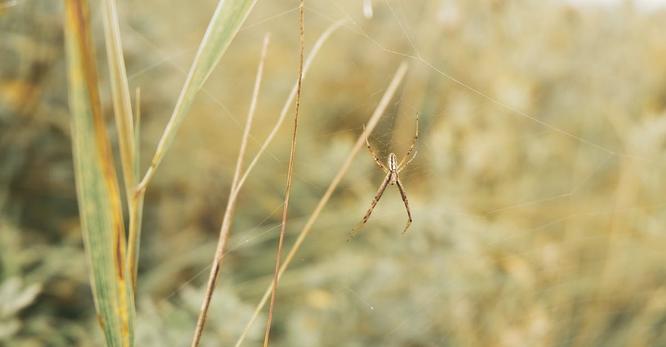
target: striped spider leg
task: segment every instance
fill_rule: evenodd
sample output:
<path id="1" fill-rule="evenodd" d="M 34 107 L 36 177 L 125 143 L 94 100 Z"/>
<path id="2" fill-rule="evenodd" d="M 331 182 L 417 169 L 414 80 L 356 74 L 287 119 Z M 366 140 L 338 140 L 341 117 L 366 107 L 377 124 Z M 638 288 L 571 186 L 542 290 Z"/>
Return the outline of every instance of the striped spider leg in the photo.
<path id="1" fill-rule="evenodd" d="M 378 202 L 381 198 L 388 185 L 396 185 L 399 191 L 407 213 L 408 220 L 403 230 L 403 233 L 407 231 L 412 222 L 412 217 L 405 188 L 400 179 L 399 175 L 402 170 L 410 164 L 417 154 L 416 147 L 419 134 L 418 131 L 418 113 L 416 119 L 416 131 L 412 143 L 404 157 L 398 162 L 396 154 L 392 152 L 388 156 L 386 165 L 382 162 L 372 148 L 367 137 L 365 138 L 367 148 L 376 164 L 386 173 L 386 175 L 372 200 L 370 207 L 360 222 L 352 231 L 352 237 L 366 224 Z"/>

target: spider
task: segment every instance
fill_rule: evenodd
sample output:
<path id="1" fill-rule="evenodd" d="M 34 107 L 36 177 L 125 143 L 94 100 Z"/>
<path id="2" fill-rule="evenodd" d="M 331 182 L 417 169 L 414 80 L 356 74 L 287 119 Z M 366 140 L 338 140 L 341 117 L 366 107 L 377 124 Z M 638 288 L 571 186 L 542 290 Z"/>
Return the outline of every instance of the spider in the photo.
<path id="1" fill-rule="evenodd" d="M 375 195 L 368 210 L 361 221 L 352 231 L 351 237 L 363 226 L 365 225 L 388 185 L 396 185 L 400 193 L 406 209 L 408 220 L 403 232 L 407 231 L 412 222 L 412 217 L 408 202 L 407 196 L 403 185 L 399 177 L 400 172 L 415 158 L 417 153 L 416 149 L 416 145 L 418 138 L 419 122 L 419 116 L 417 113 L 416 118 L 416 130 L 412 143 L 404 157 L 398 162 L 396 154 L 392 152 L 388 155 L 387 163 L 386 165 L 381 161 L 372 148 L 366 136 L 365 140 L 368 149 L 375 162 L 386 174 Z"/>

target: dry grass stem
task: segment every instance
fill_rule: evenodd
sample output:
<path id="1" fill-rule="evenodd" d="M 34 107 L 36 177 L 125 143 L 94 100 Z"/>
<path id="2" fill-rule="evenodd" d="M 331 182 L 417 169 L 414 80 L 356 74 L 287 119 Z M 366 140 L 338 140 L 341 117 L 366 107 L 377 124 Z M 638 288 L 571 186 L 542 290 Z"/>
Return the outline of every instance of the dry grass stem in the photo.
<path id="1" fill-rule="evenodd" d="M 135 90 L 135 94 L 134 121 L 134 150 L 133 148 L 135 162 L 134 163 L 135 177 L 139 177 L 140 167 L 140 144 L 141 110 L 141 90 L 138 86 Z"/>
<path id="2" fill-rule="evenodd" d="M 202 303 L 195 330 L 191 346 L 198 346 L 202 335 L 206 320 L 209 307 L 226 246 L 229 236 L 229 231 L 230 227 L 237 195 L 234 192 L 238 183 L 249 136 L 256 108 L 257 101 L 263 75 L 264 66 L 268 45 L 271 37 L 266 33 L 264 39 L 257 71 L 250 105 L 237 159 L 233 178 L 220 232 L 218 243 L 209 278 L 204 298 Z"/>
<path id="3" fill-rule="evenodd" d="M 280 115 L 273 128 L 260 148 L 246 169 L 243 175 L 238 181 L 236 185 L 232 185 L 231 193 L 227 202 L 235 201 L 245 181 L 252 170 L 277 133 L 285 118 L 289 108 L 295 97 L 297 92 L 298 82 L 296 82 L 281 111 Z M 216 260 L 217 265 L 213 264 L 211 270 L 202 307 L 202 312 L 208 309 L 219 270 L 223 262 L 231 221 L 231 215 L 225 212 L 220 234 L 221 236 L 222 244 L 218 244 L 218 248 L 216 251 Z M 307 58 L 304 64 L 302 76 L 305 77 L 309 68 L 323 45 L 334 31 L 341 27 L 345 21 L 341 20 L 330 26 L 317 40 Z M 200 314 L 197 324 L 197 332 L 195 332 L 195 339 L 200 339 L 201 331 L 205 323 L 205 319 Z M 196 346 L 193 339 L 192 346 Z M 229 212 L 233 211 L 230 208 Z"/>
<path id="4" fill-rule="evenodd" d="M 242 187 L 245 181 L 265 150 L 270 144 L 280 128 L 296 95 L 298 86 L 298 82 L 296 82 L 293 87 L 287 99 L 273 128 L 248 166 L 240 180 L 237 188 L 234 194 L 237 194 L 239 189 Z M 302 76 L 304 79 L 320 49 L 330 36 L 346 22 L 346 20 L 340 20 L 331 25 L 317 40 L 304 63 Z"/>
<path id="5" fill-rule="evenodd" d="M 290 154 L 288 164 L 287 179 L 284 198 L 283 211 L 276 254 L 275 265 L 269 310 L 265 332 L 263 346 L 268 347 L 270 343 L 270 333 L 275 304 L 277 289 L 279 283 L 278 274 L 280 267 L 280 259 L 284 242 L 284 238 L 288 216 L 288 210 L 293 174 L 293 164 L 295 160 L 296 145 L 301 96 L 302 90 L 303 68 L 304 42 L 304 0 L 301 0 L 299 7 L 299 60 L 297 88 L 294 121 L 290 149 Z"/>
<path id="6" fill-rule="evenodd" d="M 365 144 L 365 139 L 374 129 L 400 84 L 407 70 L 407 64 L 403 62 L 397 70 L 390 84 L 365 127 L 365 129 L 360 136 L 344 162 L 305 224 L 293 246 L 286 257 L 284 262 L 280 267 L 278 278 L 280 278 L 291 262 L 303 243 L 305 239 L 311 231 L 314 224 L 340 182 L 348 170 L 355 156 L 358 152 Z M 271 294 L 274 284 L 272 281 L 256 308 L 235 345 L 237 347 L 241 345 L 255 320 Z"/>
<path id="7" fill-rule="evenodd" d="M 145 194 L 145 190 L 138 191 L 132 190 L 137 193 L 128 196 L 129 210 L 128 254 L 127 256 L 129 269 L 131 273 L 133 286 L 136 290 L 141 233 L 141 229 L 143 216 L 143 209 Z M 134 133 L 134 177 L 138 177 L 140 170 L 140 153 L 139 149 L 140 137 L 141 111 L 141 98 L 140 87 L 135 90 Z"/>

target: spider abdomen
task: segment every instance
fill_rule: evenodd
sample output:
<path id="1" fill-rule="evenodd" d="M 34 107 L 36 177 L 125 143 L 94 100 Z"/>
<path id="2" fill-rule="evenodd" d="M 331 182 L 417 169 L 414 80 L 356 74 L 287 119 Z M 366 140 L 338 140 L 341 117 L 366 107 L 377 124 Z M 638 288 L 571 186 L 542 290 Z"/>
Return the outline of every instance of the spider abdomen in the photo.
<path id="1" fill-rule="evenodd" d="M 388 157 L 387 164 L 388 162 L 388 170 L 391 172 L 396 172 L 398 167 L 397 160 L 397 155 L 396 157 L 395 153 L 390 153 Z"/>

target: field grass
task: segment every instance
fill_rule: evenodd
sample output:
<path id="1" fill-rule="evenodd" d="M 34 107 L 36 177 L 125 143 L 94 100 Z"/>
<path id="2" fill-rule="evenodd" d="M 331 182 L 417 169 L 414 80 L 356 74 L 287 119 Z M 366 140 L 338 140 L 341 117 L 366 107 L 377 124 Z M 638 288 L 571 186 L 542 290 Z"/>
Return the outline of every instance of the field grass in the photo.
<path id="1" fill-rule="evenodd" d="M 637 11 L 628 3 L 614 7 L 576 7 L 557 1 L 499 0 L 373 1 L 371 18 L 364 16 L 362 1 L 305 0 L 305 65 L 296 153 L 283 258 L 289 265 L 280 280 L 270 341 L 272 346 L 572 346 L 666 346 L 666 165 L 663 155 L 666 143 L 666 11 Z M 212 72 L 197 94 L 193 94 L 177 133 L 163 142 L 171 144 L 147 187 L 143 210 L 133 331 L 136 346 L 183 346 L 191 343 L 230 192 L 265 33 L 271 34 L 242 172 L 248 167 L 279 119 L 283 121 L 244 182 L 229 223 L 229 238 L 200 346 L 261 346 L 268 307 L 248 325 L 272 281 L 288 165 L 294 109 L 288 98 L 297 77 L 299 44 L 298 1 L 258 1 Z M 69 108 L 63 3 L 35 0 L 0 7 L 0 346 L 102 346 L 106 340 L 96 317 L 78 209 L 72 149 L 74 108 Z M 118 89 L 108 64 L 103 5 L 92 5 L 91 16 L 102 115 L 113 151 L 123 204 L 132 199 L 122 182 L 138 183 L 150 164 L 176 103 L 217 2 L 117 2 L 128 89 Z M 400 234 L 407 217 L 398 191 L 390 186 L 361 233 L 348 242 L 348 235 L 366 211 L 383 176 L 363 146 L 363 125 L 373 118 L 369 141 L 383 158 L 393 151 L 400 157 L 410 144 L 417 112 L 421 123 L 417 157 L 401 175 L 415 220 L 408 233 Z M 136 111 L 134 89 L 141 88 L 141 134 L 128 140 L 126 128 L 112 118 L 118 107 Z M 117 136 L 136 143 L 139 175 L 121 166 L 129 161 Z M 125 207 L 125 230 L 130 233 L 129 210 Z"/>

